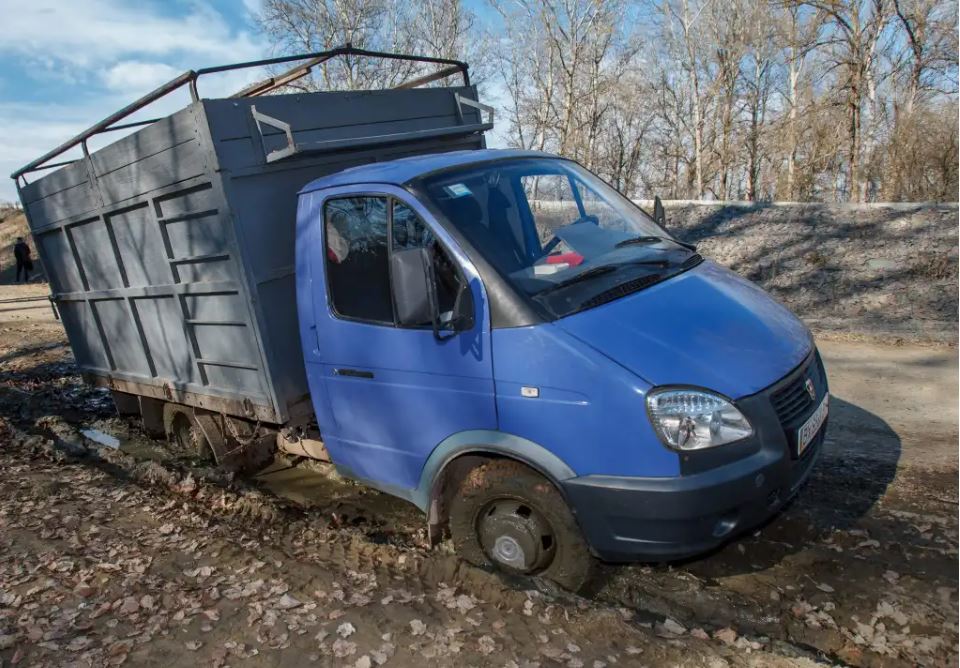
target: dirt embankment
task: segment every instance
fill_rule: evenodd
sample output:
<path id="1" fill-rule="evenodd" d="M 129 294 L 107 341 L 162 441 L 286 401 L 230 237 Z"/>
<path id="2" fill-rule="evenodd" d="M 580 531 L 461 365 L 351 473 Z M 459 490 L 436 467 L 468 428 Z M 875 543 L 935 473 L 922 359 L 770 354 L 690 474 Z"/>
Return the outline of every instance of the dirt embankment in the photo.
<path id="1" fill-rule="evenodd" d="M 899 339 L 948 343 L 956 343 L 958 322 L 958 210 L 956 205 L 898 205 L 894 206 L 807 204 L 764 206 L 684 204 L 667 208 L 668 228 L 684 240 L 697 243 L 701 253 L 752 279 L 798 314 L 820 335 L 863 336 L 890 341 Z"/>

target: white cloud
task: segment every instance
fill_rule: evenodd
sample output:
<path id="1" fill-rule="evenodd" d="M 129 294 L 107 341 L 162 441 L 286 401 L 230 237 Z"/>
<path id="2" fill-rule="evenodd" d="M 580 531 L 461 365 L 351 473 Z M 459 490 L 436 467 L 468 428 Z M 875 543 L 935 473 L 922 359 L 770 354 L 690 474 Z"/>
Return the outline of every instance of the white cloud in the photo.
<path id="1" fill-rule="evenodd" d="M 0 126 L 5 129 L 0 135 L 0 202 L 17 200 L 15 183 L 8 177 L 13 172 L 121 108 L 154 87 L 158 83 L 142 79 L 143 89 L 128 91 L 113 91 L 81 101 L 72 101 L 59 104 L 41 103 L 11 103 L 0 101 Z M 260 77 L 262 73 L 255 70 L 242 70 L 201 78 L 199 84 L 201 96 L 207 98 L 221 97 L 234 93 Z M 175 112 L 189 103 L 189 94 L 185 88 L 146 107 L 122 122 L 161 117 Z M 89 142 L 90 151 L 94 151 L 136 130 L 136 128 L 96 135 Z M 52 161 L 57 162 L 81 157 L 79 149 L 75 148 Z M 29 180 L 35 180 L 47 171 L 29 175 Z M 164 76 L 159 83 L 169 78 Z"/>
<path id="2" fill-rule="evenodd" d="M 233 30 L 220 14 L 211 8 L 199 3 L 193 5 L 188 13 L 178 16 L 162 16 L 146 4 L 132 5 L 116 0 L 30 0 L 0 0 L 0 16 L 4 16 L 4 28 L 0 33 L 0 51 L 19 54 L 31 58 L 58 62 L 65 66 L 85 68 L 131 54 L 147 54 L 155 57 L 176 54 L 191 54 L 207 63 L 254 59 L 263 52 L 262 46 L 246 32 Z"/>
<path id="3" fill-rule="evenodd" d="M 9 175 L 17 169 L 67 140 L 125 103 L 116 97 L 107 96 L 91 104 L 75 104 L 63 105 L 43 103 L 0 103 L 0 126 L 6 129 L 0 135 L 0 202 L 17 199 L 16 188 Z M 59 159 L 73 159 L 79 156 L 79 151 L 73 151 Z M 30 177 L 34 181 L 38 174 Z"/>
<path id="4" fill-rule="evenodd" d="M 262 11 L 263 7 L 262 0 L 243 0 L 243 4 L 249 16 L 254 17 L 258 15 Z"/>
<path id="5" fill-rule="evenodd" d="M 240 26 L 245 22 L 223 16 L 202 0 L 167 6 L 133 0 L 0 0 L 0 15 L 3 25 L 0 37 L 0 128 L 0 201 L 16 198 L 15 186 L 7 175 L 152 89 L 188 69 L 261 58 L 268 48 Z M 216 97 L 233 93 L 264 74 L 254 69 L 207 76 L 198 83 L 202 97 Z M 190 102 L 185 88 L 126 119 L 130 121 L 170 114 Z M 56 86 L 58 100 L 31 99 L 30 82 Z M 99 135 L 90 141 L 92 151 L 127 134 L 130 130 Z M 259 0 L 245 0 L 233 9 L 242 17 L 257 9 Z M 78 157 L 69 153 L 56 160 Z"/>
<path id="6" fill-rule="evenodd" d="M 178 69 L 165 63 L 132 60 L 130 61 L 122 61 L 111 66 L 103 72 L 104 83 L 112 90 L 119 91 L 141 90 L 145 91 L 150 90 L 182 73 Z"/>

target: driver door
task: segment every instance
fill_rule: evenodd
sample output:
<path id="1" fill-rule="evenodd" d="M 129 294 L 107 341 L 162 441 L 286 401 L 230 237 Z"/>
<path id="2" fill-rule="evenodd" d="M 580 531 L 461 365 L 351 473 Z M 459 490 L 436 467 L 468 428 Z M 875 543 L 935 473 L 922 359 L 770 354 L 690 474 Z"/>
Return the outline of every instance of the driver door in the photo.
<path id="1" fill-rule="evenodd" d="M 381 487 L 409 489 L 417 485 L 423 464 L 436 445 L 455 432 L 471 429 L 497 429 L 491 354 L 489 322 L 482 285 L 473 268 L 465 265 L 428 213 L 398 189 L 384 187 L 373 192 L 351 188 L 338 189 L 326 197 L 320 211 L 322 249 L 313 259 L 313 280 L 317 343 L 307 362 L 312 384 L 323 383 L 323 397 L 313 397 L 323 439 L 335 463 L 349 474 Z M 388 262 L 392 252 L 432 244 L 440 312 L 453 311 L 456 293 L 464 295 L 456 307 L 470 312 L 459 313 L 460 331 L 448 339 L 438 340 L 431 325 L 410 328 L 397 324 Z"/>

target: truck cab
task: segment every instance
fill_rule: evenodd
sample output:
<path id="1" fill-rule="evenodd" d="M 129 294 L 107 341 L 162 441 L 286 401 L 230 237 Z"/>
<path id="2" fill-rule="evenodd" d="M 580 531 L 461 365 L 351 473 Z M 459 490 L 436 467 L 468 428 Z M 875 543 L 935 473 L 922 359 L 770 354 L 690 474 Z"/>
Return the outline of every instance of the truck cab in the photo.
<path id="1" fill-rule="evenodd" d="M 657 221 L 576 162 L 545 154 L 519 151 L 473 150 L 412 157 L 357 167 L 314 180 L 299 193 L 296 246 L 297 302 L 303 355 L 315 413 L 329 456 L 342 474 L 414 503 L 427 513 L 434 533 L 449 530 L 458 549 L 469 561 L 521 573 L 541 573 L 573 589 L 586 581 L 591 556 L 610 561 L 675 559 L 705 551 L 767 519 L 792 497 L 809 473 L 823 441 L 828 403 L 827 379 L 809 331 L 795 316 L 748 281 L 704 258 L 672 236 Z"/>

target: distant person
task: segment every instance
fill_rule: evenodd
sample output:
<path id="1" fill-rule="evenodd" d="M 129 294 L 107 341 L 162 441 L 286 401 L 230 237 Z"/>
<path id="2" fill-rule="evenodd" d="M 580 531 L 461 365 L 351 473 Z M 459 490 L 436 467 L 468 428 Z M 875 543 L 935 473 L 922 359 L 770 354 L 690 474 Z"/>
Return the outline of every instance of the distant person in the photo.
<path id="1" fill-rule="evenodd" d="M 29 274 L 33 267 L 31 256 L 31 250 L 22 237 L 17 237 L 14 248 L 14 252 L 16 263 L 16 282 L 20 282 L 21 272 L 25 283 L 29 281 Z"/>

